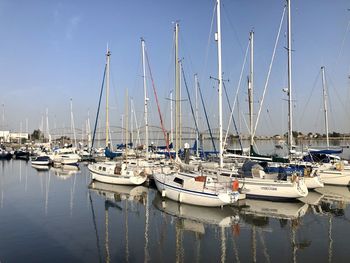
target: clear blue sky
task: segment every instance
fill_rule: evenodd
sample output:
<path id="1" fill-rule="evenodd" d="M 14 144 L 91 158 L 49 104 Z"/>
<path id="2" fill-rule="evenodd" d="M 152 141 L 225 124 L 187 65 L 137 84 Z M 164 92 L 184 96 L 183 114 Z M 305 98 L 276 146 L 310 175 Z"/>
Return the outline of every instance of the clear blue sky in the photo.
<path id="1" fill-rule="evenodd" d="M 24 1 L 16 0 L 0 0 L 0 82 L 1 124 L 3 128 L 1 109 L 5 109 L 5 124 L 8 129 L 19 131 L 21 122 L 23 132 L 27 118 L 29 123 L 29 131 L 39 127 L 43 115 L 48 107 L 50 128 L 70 126 L 70 99 L 72 97 L 76 128 L 81 128 L 90 110 L 91 124 L 94 120 L 105 61 L 105 50 L 108 42 L 112 53 L 111 62 L 111 112 L 112 124 L 120 126 L 121 115 L 124 110 L 125 90 L 129 89 L 129 95 L 134 98 L 138 119 L 142 119 L 143 90 L 142 86 L 140 36 L 145 38 L 153 75 L 166 122 L 169 129 L 169 101 L 165 99 L 174 88 L 173 21 L 180 20 L 180 53 L 183 58 L 186 77 L 194 101 L 193 74 L 198 72 L 213 127 L 217 121 L 217 90 L 212 87 L 217 84 L 208 76 L 217 76 L 216 46 L 213 36 L 216 27 L 215 16 L 212 33 L 210 29 L 215 5 L 215 0 L 160 0 L 100 1 L 84 0 L 55 1 L 39 0 Z M 292 0 L 293 62 L 294 130 L 323 132 L 322 97 L 322 86 L 319 72 L 322 65 L 326 66 L 327 81 L 329 85 L 330 109 L 330 130 L 349 132 L 350 96 L 350 36 L 348 25 L 350 18 L 350 2 L 346 0 Z M 226 85 L 232 101 L 236 90 L 250 29 L 255 28 L 255 100 L 261 97 L 285 0 L 222 0 L 223 77 L 230 80 Z M 284 23 L 264 107 L 257 134 L 270 134 L 286 132 L 287 117 L 285 95 L 282 91 L 287 83 L 286 27 Z M 246 79 L 248 72 L 246 68 L 239 96 L 241 113 L 247 117 L 246 92 Z M 152 124 L 159 126 L 151 84 L 148 80 Z M 183 103 L 184 121 L 188 127 L 191 120 L 188 104 Z M 224 127 L 226 127 L 228 110 L 225 103 Z M 248 132 L 241 117 L 242 133 Z M 206 129 L 202 117 L 200 127 Z"/>

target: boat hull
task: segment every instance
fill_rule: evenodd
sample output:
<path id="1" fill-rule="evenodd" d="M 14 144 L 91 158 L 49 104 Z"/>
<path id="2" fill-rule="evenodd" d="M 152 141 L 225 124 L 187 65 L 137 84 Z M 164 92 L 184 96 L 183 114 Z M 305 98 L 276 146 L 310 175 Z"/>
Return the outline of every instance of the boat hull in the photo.
<path id="1" fill-rule="evenodd" d="M 96 170 L 95 168 L 94 170 L 94 163 L 93 165 L 89 165 L 88 168 L 92 176 L 92 179 L 100 182 L 112 184 L 127 185 L 140 185 L 144 183 L 147 179 L 147 176 L 143 174 L 138 176 L 135 176 L 132 172 L 131 175 L 125 174 L 126 175 L 121 174 L 107 173 L 109 172 L 104 173 Z"/>
<path id="2" fill-rule="evenodd" d="M 305 186 L 304 180 L 300 179 L 299 182 L 279 181 L 271 180 L 267 179 L 247 178 L 238 178 L 239 183 L 242 193 L 245 193 L 248 198 L 255 198 L 269 200 L 274 200 L 278 201 L 289 200 L 304 197 L 308 194 L 308 190 L 306 184 Z"/>
<path id="3" fill-rule="evenodd" d="M 324 184 L 320 177 L 321 176 L 316 176 L 308 177 L 304 176 L 306 177 L 303 177 L 305 182 L 305 186 L 306 185 L 308 189 L 313 189 L 317 188 L 324 187 Z"/>
<path id="4" fill-rule="evenodd" d="M 318 175 L 319 175 L 324 184 L 330 185 L 349 186 L 350 184 L 350 171 L 342 170 L 344 171 L 332 170 L 322 170 L 318 171 Z"/>
<path id="5" fill-rule="evenodd" d="M 238 194 L 234 197 L 228 193 L 223 191 L 221 192 L 216 192 L 206 191 L 198 189 L 187 189 L 179 187 L 176 185 L 171 183 L 166 177 L 170 175 L 159 174 L 155 174 L 154 179 L 158 190 L 162 195 L 162 196 L 178 202 L 192 205 L 212 207 L 218 207 L 234 203 L 238 200 Z"/>

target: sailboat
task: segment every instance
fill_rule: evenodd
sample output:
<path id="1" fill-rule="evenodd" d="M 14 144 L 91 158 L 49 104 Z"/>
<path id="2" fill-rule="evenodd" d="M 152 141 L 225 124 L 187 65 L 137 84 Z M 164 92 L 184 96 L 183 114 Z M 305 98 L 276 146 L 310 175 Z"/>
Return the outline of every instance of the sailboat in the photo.
<path id="1" fill-rule="evenodd" d="M 92 179 L 98 181 L 105 183 L 127 185 L 140 185 L 144 183 L 147 179 L 147 175 L 145 173 L 143 168 L 137 167 L 129 167 L 126 163 L 122 163 L 113 161 L 109 161 L 105 162 L 101 162 L 89 164 L 88 168 L 92 176 Z M 110 146 L 109 137 L 109 123 L 108 104 L 109 82 L 109 74 L 110 54 L 111 54 L 109 49 L 107 49 L 106 60 L 106 71 L 107 79 L 106 84 L 107 88 L 106 103 L 106 146 L 105 153 L 106 157 L 112 159 L 117 156 L 121 156 L 122 152 L 119 153 L 111 151 L 109 147 Z"/>
<path id="2" fill-rule="evenodd" d="M 319 176 L 317 175 L 313 166 L 297 161 L 292 160 L 293 147 L 292 128 L 292 95 L 291 88 L 292 90 L 291 75 L 291 22 L 290 1 L 288 1 L 288 49 L 288 87 L 287 91 L 288 97 L 288 141 L 289 153 L 287 158 L 283 157 L 262 155 L 255 152 L 253 145 L 254 142 L 253 137 L 253 106 L 252 91 L 253 87 L 252 64 L 253 53 L 252 48 L 253 32 L 251 32 L 251 65 L 250 76 L 248 85 L 250 120 L 251 137 L 250 148 L 250 156 L 252 160 L 257 159 L 262 161 L 264 160 L 268 162 L 264 164 L 264 170 L 266 174 L 277 174 L 280 176 L 284 176 L 291 180 L 293 179 L 292 176 L 299 175 L 298 181 L 303 180 L 308 189 L 313 189 L 319 187 L 323 187 L 323 184 Z"/>
<path id="3" fill-rule="evenodd" d="M 222 206 L 235 203 L 239 200 L 240 194 L 237 190 L 236 185 L 232 188 L 230 183 L 219 182 L 215 176 L 197 172 L 186 172 L 176 171 L 167 175 L 161 174 L 154 174 L 154 178 L 158 191 L 161 192 L 162 196 L 178 202 L 192 205 L 216 207 Z M 180 100 L 179 85 L 180 81 L 179 74 L 178 43 L 179 24 L 175 23 L 175 72 L 176 94 L 176 116 L 175 143 L 176 157 L 178 160 L 178 152 L 180 140 L 180 136 L 179 111 L 180 109 L 179 104 Z M 222 75 L 221 64 L 221 38 L 220 15 L 220 0 L 217 1 L 218 52 L 219 78 L 221 80 Z M 221 93 L 219 88 L 219 97 L 220 141 L 220 166 L 223 162 L 222 157 L 222 108 Z"/>
<path id="4" fill-rule="evenodd" d="M 206 169 L 203 171 L 207 174 L 218 176 L 220 181 L 226 181 L 227 183 L 231 183 L 236 180 L 239 182 L 240 191 L 248 197 L 246 198 L 255 198 L 273 200 L 285 200 L 299 198 L 308 195 L 308 190 L 303 179 L 299 177 L 295 174 L 289 178 L 282 180 L 278 177 L 278 174 L 267 174 L 260 165 L 249 160 L 247 160 L 240 170 L 239 172 L 236 166 L 231 169 L 223 168 L 221 164 L 218 169 Z M 253 121 L 251 116 L 251 146 L 253 143 Z M 252 83 L 250 81 L 249 88 L 250 93 L 252 93 Z M 253 36 L 253 32 L 250 32 L 250 39 L 252 42 Z M 252 116 L 252 106 L 250 104 L 250 111 Z M 250 159 L 247 155 L 246 159 Z M 250 75 L 250 80 L 253 78 Z M 250 99 L 251 103 L 252 104 L 252 98 Z"/>

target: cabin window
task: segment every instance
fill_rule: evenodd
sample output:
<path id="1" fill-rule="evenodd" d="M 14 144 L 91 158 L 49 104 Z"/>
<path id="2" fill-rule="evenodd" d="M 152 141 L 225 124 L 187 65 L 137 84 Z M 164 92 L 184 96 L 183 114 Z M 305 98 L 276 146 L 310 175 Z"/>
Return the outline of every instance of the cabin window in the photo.
<path id="1" fill-rule="evenodd" d="M 106 171 L 106 167 L 103 167 L 103 171 Z"/>
<path id="2" fill-rule="evenodd" d="M 174 178 L 174 182 L 178 183 L 182 185 L 183 185 L 183 179 L 176 177 Z"/>
<path id="3" fill-rule="evenodd" d="M 100 166 L 97 168 L 100 170 L 102 170 L 102 167 Z"/>

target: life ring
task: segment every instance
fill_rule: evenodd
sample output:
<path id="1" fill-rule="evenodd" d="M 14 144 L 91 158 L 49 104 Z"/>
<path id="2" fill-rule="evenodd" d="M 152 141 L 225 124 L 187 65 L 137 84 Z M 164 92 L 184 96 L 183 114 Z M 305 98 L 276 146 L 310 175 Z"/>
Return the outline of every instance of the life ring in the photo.
<path id="1" fill-rule="evenodd" d="M 233 179 L 232 186 L 232 190 L 234 191 L 238 191 L 239 187 L 239 183 L 237 179 L 235 179 L 234 181 Z"/>

